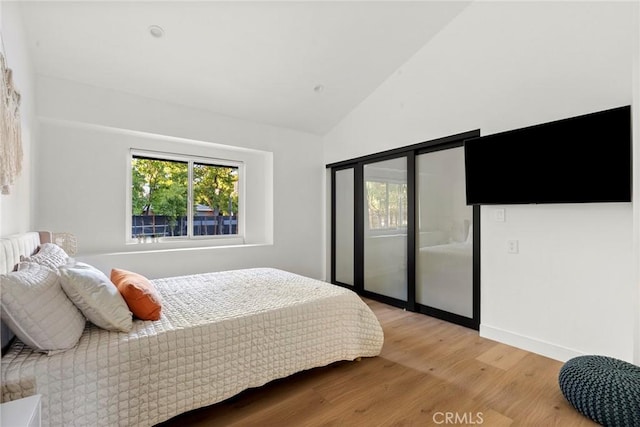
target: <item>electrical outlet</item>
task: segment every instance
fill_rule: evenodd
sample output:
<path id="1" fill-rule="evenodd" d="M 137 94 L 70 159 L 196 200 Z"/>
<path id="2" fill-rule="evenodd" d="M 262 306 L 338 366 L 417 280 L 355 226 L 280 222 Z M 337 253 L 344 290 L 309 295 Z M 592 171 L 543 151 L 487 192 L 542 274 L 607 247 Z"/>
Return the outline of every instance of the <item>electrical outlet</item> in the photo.
<path id="1" fill-rule="evenodd" d="M 519 244 L 518 240 L 507 240 L 507 253 L 512 254 L 517 254 L 519 251 Z"/>

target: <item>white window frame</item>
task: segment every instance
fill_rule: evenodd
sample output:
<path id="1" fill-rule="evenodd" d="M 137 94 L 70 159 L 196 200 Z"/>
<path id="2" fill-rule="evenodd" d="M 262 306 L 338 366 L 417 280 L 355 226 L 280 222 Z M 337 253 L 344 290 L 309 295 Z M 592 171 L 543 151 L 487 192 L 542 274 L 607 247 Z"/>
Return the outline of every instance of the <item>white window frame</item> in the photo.
<path id="1" fill-rule="evenodd" d="M 155 159 L 188 163 L 188 172 L 187 219 L 188 223 L 186 236 L 169 236 L 160 238 L 158 243 L 167 242 L 196 241 L 224 241 L 224 244 L 244 244 L 246 215 L 244 211 L 245 207 L 244 199 L 245 177 L 245 165 L 243 161 L 210 157 L 198 156 L 131 148 L 127 157 L 126 202 L 125 240 L 127 244 L 139 243 L 132 235 L 132 160 L 135 156 L 151 158 Z M 199 236 L 193 235 L 193 211 L 194 207 L 193 192 L 193 163 L 215 166 L 238 168 L 238 184 L 237 189 L 238 193 L 237 234 L 225 235 L 211 235 Z"/>

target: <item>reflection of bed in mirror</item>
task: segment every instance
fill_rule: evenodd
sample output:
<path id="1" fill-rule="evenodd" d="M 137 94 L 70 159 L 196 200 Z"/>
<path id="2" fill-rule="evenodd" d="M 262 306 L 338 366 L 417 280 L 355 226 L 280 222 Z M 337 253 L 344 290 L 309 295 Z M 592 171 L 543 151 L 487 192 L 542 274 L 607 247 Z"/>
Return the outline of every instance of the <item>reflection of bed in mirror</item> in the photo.
<path id="1" fill-rule="evenodd" d="M 464 242 L 446 243 L 420 247 L 417 261 L 418 273 L 416 288 L 416 299 L 418 303 L 467 317 L 472 317 L 473 313 L 472 306 L 472 271 L 473 267 L 472 258 L 472 247 L 471 238 Z"/>
<path id="2" fill-rule="evenodd" d="M 407 234 L 398 233 L 373 236 L 366 236 L 364 246 L 364 286 L 365 290 L 404 301 L 407 299 Z"/>

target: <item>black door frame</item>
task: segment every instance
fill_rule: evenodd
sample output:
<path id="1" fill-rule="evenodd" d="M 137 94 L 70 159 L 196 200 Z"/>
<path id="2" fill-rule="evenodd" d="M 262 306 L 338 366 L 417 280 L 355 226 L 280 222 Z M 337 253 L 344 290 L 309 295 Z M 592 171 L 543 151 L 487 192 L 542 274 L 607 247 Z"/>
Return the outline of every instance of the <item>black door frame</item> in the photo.
<path id="1" fill-rule="evenodd" d="M 415 299 L 416 259 L 416 201 L 415 188 L 416 156 L 420 154 L 461 147 L 466 139 L 481 136 L 478 129 L 412 145 L 326 165 L 331 171 L 331 235 L 330 274 L 331 283 L 352 289 L 360 295 L 392 305 L 414 311 L 477 330 L 480 324 L 480 206 L 473 206 L 473 303 L 473 316 L 469 318 L 417 303 Z M 407 157 L 407 196 L 408 200 L 407 255 L 407 301 L 405 301 L 364 290 L 364 182 L 363 175 L 364 165 L 401 157 Z M 336 172 L 345 169 L 354 169 L 354 286 L 337 281 L 335 276 L 336 246 Z"/>

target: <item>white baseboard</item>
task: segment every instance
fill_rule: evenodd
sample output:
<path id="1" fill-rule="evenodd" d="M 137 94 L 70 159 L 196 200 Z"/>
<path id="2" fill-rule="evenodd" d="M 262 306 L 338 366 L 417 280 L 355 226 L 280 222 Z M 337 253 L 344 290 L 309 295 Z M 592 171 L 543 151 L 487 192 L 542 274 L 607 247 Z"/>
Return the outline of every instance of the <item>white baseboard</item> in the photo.
<path id="1" fill-rule="evenodd" d="M 584 353 L 555 344 L 542 341 L 526 336 L 486 325 L 481 325 L 479 333 L 481 337 L 493 340 L 547 357 L 563 362 L 575 357 L 583 355 Z"/>

